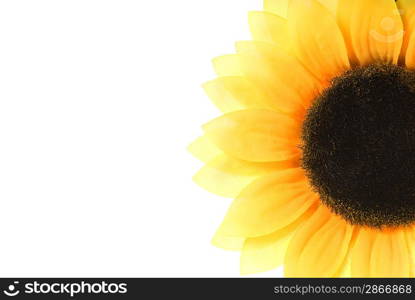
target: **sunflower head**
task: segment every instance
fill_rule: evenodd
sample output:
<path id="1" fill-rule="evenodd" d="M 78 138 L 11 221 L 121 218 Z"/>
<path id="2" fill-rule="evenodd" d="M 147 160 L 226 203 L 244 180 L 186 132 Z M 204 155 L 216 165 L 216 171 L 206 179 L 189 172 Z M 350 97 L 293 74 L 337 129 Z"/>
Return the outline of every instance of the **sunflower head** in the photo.
<path id="1" fill-rule="evenodd" d="M 193 177 L 197 183 L 210 191 L 226 197 L 235 198 L 213 240 L 214 245 L 227 249 L 241 251 L 241 272 L 245 274 L 264 271 L 283 265 L 286 276 L 307 276 L 405 277 L 414 276 L 415 241 L 415 116 L 415 0 L 264 0 L 264 11 L 250 12 L 249 19 L 253 40 L 236 43 L 236 54 L 221 56 L 213 61 L 218 78 L 204 84 L 207 94 L 225 114 L 204 125 L 204 135 L 191 144 L 190 151 L 207 164 Z"/>

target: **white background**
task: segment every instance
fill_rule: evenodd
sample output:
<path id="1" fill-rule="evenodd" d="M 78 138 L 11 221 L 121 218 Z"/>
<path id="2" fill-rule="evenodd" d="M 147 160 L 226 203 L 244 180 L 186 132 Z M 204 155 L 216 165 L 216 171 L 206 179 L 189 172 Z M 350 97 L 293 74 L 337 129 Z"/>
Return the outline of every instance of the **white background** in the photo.
<path id="1" fill-rule="evenodd" d="M 249 38 L 246 12 L 262 8 L 261 0 L 229 0 L 123 1 L 119 0 L 25 1 L 0 1 L 0 236 L 0 276 L 239 276 L 239 253 L 217 249 L 210 244 L 210 240 L 231 201 L 205 192 L 192 182 L 191 178 L 201 164 L 186 151 L 187 145 L 201 133 L 200 125 L 220 114 L 204 94 L 200 86 L 205 81 L 214 77 L 210 62 L 213 57 L 233 52 L 234 41 Z M 280 276 L 280 270 L 259 275 Z"/>

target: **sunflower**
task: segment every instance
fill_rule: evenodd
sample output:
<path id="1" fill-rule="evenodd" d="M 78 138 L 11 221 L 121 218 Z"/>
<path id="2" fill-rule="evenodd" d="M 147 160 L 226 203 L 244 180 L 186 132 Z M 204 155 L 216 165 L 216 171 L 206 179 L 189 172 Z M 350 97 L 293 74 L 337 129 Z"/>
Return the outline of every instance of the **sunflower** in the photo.
<path id="1" fill-rule="evenodd" d="M 249 21 L 253 39 L 236 43 L 236 53 L 215 58 L 213 62 L 218 77 L 204 85 L 207 94 L 224 114 L 203 126 L 204 134 L 190 145 L 191 152 L 206 164 L 193 178 L 201 186 L 214 193 L 234 199 L 212 241 L 217 247 L 241 252 L 241 274 L 248 274 L 270 270 L 283 264 L 285 277 L 414 277 L 415 251 L 415 0 L 265 0 L 264 10 L 249 13 Z"/>

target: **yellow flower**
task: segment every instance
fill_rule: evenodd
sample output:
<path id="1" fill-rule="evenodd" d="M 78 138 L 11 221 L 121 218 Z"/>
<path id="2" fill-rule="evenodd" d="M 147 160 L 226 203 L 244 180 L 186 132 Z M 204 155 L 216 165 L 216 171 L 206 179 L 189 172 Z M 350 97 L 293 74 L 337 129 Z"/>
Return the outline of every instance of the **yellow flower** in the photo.
<path id="1" fill-rule="evenodd" d="M 218 77 L 204 85 L 207 94 L 225 114 L 203 126 L 204 134 L 190 146 L 191 152 L 207 164 L 193 177 L 198 184 L 210 191 L 226 197 L 235 198 L 213 240 L 214 245 L 227 249 L 241 251 L 241 273 L 246 274 L 270 270 L 284 264 L 284 276 L 319 277 L 410 277 L 414 276 L 415 242 L 415 121 L 415 55 L 415 0 L 265 0 L 264 11 L 250 12 L 249 19 L 253 40 L 236 43 L 236 54 L 217 57 L 213 62 Z"/>

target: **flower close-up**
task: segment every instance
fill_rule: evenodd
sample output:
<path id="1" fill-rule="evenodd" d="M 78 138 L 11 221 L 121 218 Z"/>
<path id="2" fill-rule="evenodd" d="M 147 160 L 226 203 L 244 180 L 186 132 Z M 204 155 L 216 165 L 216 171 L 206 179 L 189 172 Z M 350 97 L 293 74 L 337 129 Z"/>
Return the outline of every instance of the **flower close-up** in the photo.
<path id="1" fill-rule="evenodd" d="M 189 150 L 205 164 L 193 178 L 196 183 L 210 192 L 234 199 L 212 240 L 215 246 L 228 250 L 240 251 L 240 271 L 243 275 L 267 271 L 283 266 L 285 277 L 414 277 L 415 271 L 415 0 L 264 0 L 264 10 L 249 12 L 249 25 L 253 40 L 236 42 L 236 53 L 217 57 L 212 61 L 217 77 L 203 85 L 208 96 L 224 114 L 202 126 L 205 133 L 190 145 Z"/>

